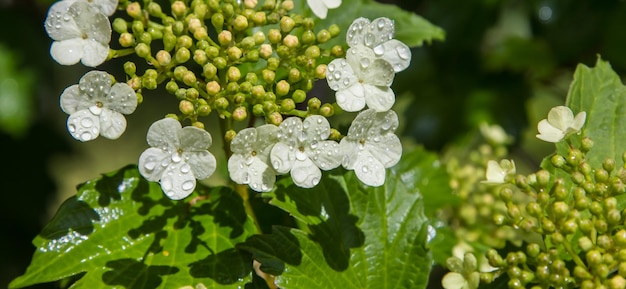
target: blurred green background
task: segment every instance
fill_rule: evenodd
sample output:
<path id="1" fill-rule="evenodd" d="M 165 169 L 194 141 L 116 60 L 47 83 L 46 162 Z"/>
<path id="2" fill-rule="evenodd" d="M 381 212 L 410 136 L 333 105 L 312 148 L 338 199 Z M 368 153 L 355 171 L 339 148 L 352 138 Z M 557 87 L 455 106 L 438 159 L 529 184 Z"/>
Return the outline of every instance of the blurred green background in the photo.
<path id="1" fill-rule="evenodd" d="M 444 151 L 447 144 L 456 141 L 477 128 L 481 122 L 501 124 L 516 140 L 511 149 L 517 158 L 524 160 L 527 167 L 536 168 L 541 158 L 552 151 L 553 146 L 536 140 L 536 122 L 544 117 L 551 107 L 564 103 L 572 73 L 579 62 L 592 67 L 599 54 L 621 75 L 626 73 L 626 3 L 622 1 L 581 0 L 577 1 L 550 0 L 530 1 L 494 0 L 382 1 L 419 14 L 446 31 L 446 40 L 414 49 L 411 67 L 395 77 L 394 88 L 399 98 L 395 108 L 403 117 L 401 134 L 433 151 Z M 24 272 L 35 248 L 30 243 L 63 200 L 74 193 L 75 185 L 134 162 L 145 148 L 145 133 L 151 121 L 176 108 L 176 102 L 170 98 L 145 97 L 145 101 L 128 120 L 128 131 L 117 141 L 101 139 L 88 143 L 80 143 L 72 139 L 65 130 L 66 115 L 59 108 L 58 99 L 64 88 L 75 83 L 88 69 L 80 65 L 65 67 L 56 64 L 47 53 L 51 43 L 42 26 L 51 0 L 0 0 L 0 141 L 4 152 L 2 174 L 4 202 L 0 202 L 0 287 Z M 49 288 L 53 285 L 41 285 L 36 288 Z"/>

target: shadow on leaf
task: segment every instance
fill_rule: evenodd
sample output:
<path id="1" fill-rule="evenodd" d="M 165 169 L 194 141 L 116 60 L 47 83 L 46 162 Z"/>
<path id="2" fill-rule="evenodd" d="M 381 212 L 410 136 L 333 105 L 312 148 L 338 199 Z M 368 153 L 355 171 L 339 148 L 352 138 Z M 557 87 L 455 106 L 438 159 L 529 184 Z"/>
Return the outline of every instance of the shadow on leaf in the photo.
<path id="1" fill-rule="evenodd" d="M 303 256 L 299 241 L 290 231 L 290 229 L 282 226 L 273 226 L 271 234 L 255 235 L 249 238 L 243 243 L 237 245 L 237 249 L 245 250 L 251 253 L 253 258 L 261 263 L 260 269 L 264 272 L 274 275 L 278 275 L 282 274 L 285 268 L 284 263 L 295 266 L 300 265 Z"/>
<path id="2" fill-rule="evenodd" d="M 44 228 L 40 234 L 41 237 L 51 240 L 59 238 L 68 235 L 69 231 L 74 231 L 86 236 L 92 233 L 94 230 L 93 221 L 100 221 L 100 217 L 95 210 L 86 203 L 80 200 L 79 201 L 75 195 L 64 202 L 55 216 Z"/>
<path id="3" fill-rule="evenodd" d="M 117 171 L 115 174 L 110 176 L 106 175 L 102 175 L 101 179 L 95 184 L 95 188 L 100 194 L 98 198 L 98 204 L 103 207 L 109 206 L 112 199 L 117 201 L 121 200 L 120 191 L 122 191 L 125 183 L 125 172 L 131 167 L 127 167 Z"/>
<path id="4" fill-rule="evenodd" d="M 201 260 L 194 262 L 189 265 L 190 269 L 190 274 L 195 278 L 210 278 L 220 284 L 233 284 L 248 276 L 252 271 L 252 263 L 250 258 L 246 253 L 233 248 L 219 252 L 216 254 L 212 254 Z"/>
<path id="5" fill-rule="evenodd" d="M 344 271 L 349 267 L 350 248 L 358 248 L 364 244 L 364 234 L 356 224 L 359 218 L 354 215 L 350 214 L 350 201 L 346 192 L 338 181 L 326 176 L 314 189 L 306 189 L 295 186 L 289 181 L 280 181 L 275 193 L 276 199 L 282 202 L 293 202 L 300 214 L 320 220 L 308 223 L 311 233 L 310 238 L 320 244 L 326 261 L 331 268 L 337 271 Z"/>
<path id="6" fill-rule="evenodd" d="M 120 285 L 128 289 L 157 288 L 162 282 L 162 276 L 167 275 L 171 275 L 176 273 L 180 270 L 176 267 L 164 266 L 148 266 L 140 262 L 133 259 L 120 259 L 107 262 L 105 267 L 113 269 L 102 274 L 102 278 L 103 282 L 108 285 Z M 132 278 L 128 278 L 128 276 L 132 276 Z"/>

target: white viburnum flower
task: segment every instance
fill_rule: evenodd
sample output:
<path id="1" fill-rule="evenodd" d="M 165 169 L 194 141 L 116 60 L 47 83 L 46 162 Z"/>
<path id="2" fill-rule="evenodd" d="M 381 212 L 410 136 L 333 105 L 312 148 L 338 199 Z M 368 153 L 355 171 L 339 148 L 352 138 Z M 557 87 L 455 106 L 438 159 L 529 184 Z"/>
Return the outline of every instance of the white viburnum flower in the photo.
<path id="1" fill-rule="evenodd" d="M 123 114 L 130 114 L 137 108 L 137 96 L 133 89 L 125 83 L 114 83 L 111 77 L 108 73 L 101 71 L 90 71 L 81 78 L 78 84 L 73 85 L 65 89 L 61 95 L 60 100 L 60 105 L 63 111 L 70 115 L 67 121 L 68 130 L 74 138 L 83 142 L 92 140 L 96 138 L 100 135 L 109 139 L 115 139 L 119 138 L 126 128 L 126 120 Z"/>
<path id="2" fill-rule="evenodd" d="M 118 7 L 119 0 L 63 0 L 56 3 L 58 3 L 65 2 L 61 5 L 65 5 L 68 7 L 72 4 L 77 1 L 81 1 L 85 2 L 94 7 L 98 9 L 99 11 L 107 16 L 112 16 L 115 12 L 117 9 L 117 5 Z"/>
<path id="3" fill-rule="evenodd" d="M 321 179 L 321 170 L 329 170 L 338 167 L 341 161 L 341 157 L 338 143 L 327 139 L 330 134 L 330 125 L 327 119 L 318 115 L 313 115 L 308 117 L 303 121 L 297 117 L 290 117 L 284 120 L 280 125 L 277 134 L 278 141 L 271 150 L 270 156 L 271 162 L 275 170 L 280 174 L 285 174 L 290 172 L 292 179 L 297 186 L 305 188 L 311 188 L 318 184 Z"/>
<path id="4" fill-rule="evenodd" d="M 501 126 L 497 125 L 490 125 L 486 123 L 481 123 L 479 127 L 480 131 L 483 136 L 490 144 L 495 145 L 505 145 L 510 144 L 514 139 L 509 135 L 506 132 Z"/>
<path id="5" fill-rule="evenodd" d="M 347 52 L 346 59 L 338 58 L 330 62 L 327 66 L 326 78 L 330 88 L 336 91 L 336 102 L 343 110 L 352 112 L 361 110 L 366 106 L 379 112 L 389 110 L 395 102 L 395 95 L 393 91 L 390 87 L 396 74 L 389 63 L 382 59 L 376 58 L 373 51 L 369 48 L 362 45 L 358 45 L 350 48 Z"/>
<path id="6" fill-rule="evenodd" d="M 167 197 L 174 200 L 180 200 L 190 195 L 196 186 L 196 179 L 205 179 L 212 175 L 216 168 L 216 159 L 208 150 L 212 142 L 210 134 L 205 130 L 192 126 L 182 127 L 179 121 L 169 118 L 165 118 L 153 123 L 150 127 L 147 134 L 147 142 L 151 146 L 140 155 L 138 166 L 141 175 L 149 181 L 159 181 L 162 189 Z"/>
<path id="7" fill-rule="evenodd" d="M 53 4 L 50 8 L 44 25 L 47 33 L 54 41 L 51 46 L 50 51 L 52 58 L 60 64 L 65 65 L 72 65 L 81 62 L 86 66 L 94 67 L 103 63 L 107 58 L 109 51 L 109 44 L 112 32 L 110 22 L 106 15 L 102 13 L 98 7 L 91 5 L 86 1 L 67 0 Z"/>
<path id="8" fill-rule="evenodd" d="M 488 161 L 487 165 L 486 174 L 486 180 L 481 182 L 488 184 L 504 184 L 505 180 L 508 175 L 514 175 L 516 171 L 515 164 L 513 160 L 504 159 L 499 162 L 492 160 Z"/>
<path id="9" fill-rule="evenodd" d="M 584 124 L 586 119 L 586 114 L 584 111 L 579 113 L 574 117 L 572 110 L 565 106 L 558 106 L 553 108 L 549 111 L 547 119 L 544 119 L 539 122 L 537 127 L 539 132 L 536 137 L 544 141 L 556 143 L 562 140 L 569 135 L 580 131 Z"/>
<path id="10" fill-rule="evenodd" d="M 307 0 L 307 3 L 310 8 L 316 16 L 322 19 L 325 19 L 327 15 L 328 10 L 337 8 L 341 5 L 342 1 L 343 0 Z"/>
<path id="11" fill-rule="evenodd" d="M 340 143 L 340 148 L 343 155 L 342 164 L 344 168 L 355 171 L 357 177 L 365 184 L 371 186 L 380 186 L 384 184 L 386 175 L 386 168 L 392 167 L 400 160 L 402 152 L 402 148 L 400 140 L 394 133 L 398 125 L 398 117 L 394 111 L 379 112 L 369 109 L 358 114 L 349 128 L 347 136 L 342 139 Z"/>
<path id="12" fill-rule="evenodd" d="M 476 271 L 477 261 L 473 254 L 468 252 L 461 258 L 455 257 L 451 257 L 446 260 L 447 267 L 451 271 L 444 276 L 442 280 L 442 286 L 446 289 L 477 289 L 480 282 L 480 273 Z"/>
<path id="13" fill-rule="evenodd" d="M 393 21 L 388 18 L 384 17 L 377 18 L 372 21 L 366 18 L 360 17 L 353 21 L 346 33 L 346 41 L 351 48 L 359 45 L 363 45 L 372 49 L 375 53 L 376 57 L 380 57 L 390 63 L 395 72 L 401 71 L 407 68 L 410 64 L 412 55 L 409 47 L 405 44 L 397 39 L 393 39 L 395 31 L 395 26 Z"/>
<path id="14" fill-rule="evenodd" d="M 269 161 L 270 152 L 277 140 L 277 135 L 278 127 L 271 124 L 266 124 L 255 128 L 246 128 L 237 133 L 230 145 L 230 148 L 233 153 L 228 162 L 228 169 L 230 177 L 235 183 L 249 185 L 251 189 L 260 192 L 269 192 L 274 186 L 276 177 L 276 173 Z"/>

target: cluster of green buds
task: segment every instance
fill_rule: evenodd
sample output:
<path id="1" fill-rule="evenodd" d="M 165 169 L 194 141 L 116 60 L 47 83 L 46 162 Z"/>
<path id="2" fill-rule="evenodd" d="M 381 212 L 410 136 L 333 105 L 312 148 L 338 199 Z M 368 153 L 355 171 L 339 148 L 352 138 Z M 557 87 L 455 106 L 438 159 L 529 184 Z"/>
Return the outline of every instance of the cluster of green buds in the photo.
<path id="1" fill-rule="evenodd" d="M 166 91 L 179 100 L 179 112 L 168 115 L 181 121 L 188 120 L 193 125 L 203 129 L 204 125 L 200 118 L 215 112 L 223 119 L 238 121 L 249 120 L 252 116 L 265 118 L 265 122 L 277 125 L 281 123 L 284 115 L 304 116 L 315 114 L 330 116 L 335 112 L 332 104 L 323 104 L 318 98 L 309 98 L 305 105 L 297 105 L 307 101 L 307 92 L 311 90 L 315 80 L 325 78 L 327 62 L 334 58 L 344 56 L 344 49 L 340 46 L 328 47 L 323 45 L 341 32 L 337 24 L 318 31 L 314 31 L 314 20 L 290 12 L 294 7 L 293 0 L 267 0 L 261 4 L 256 0 L 234 1 L 201 0 L 175 1 L 165 7 L 154 1 L 148 0 L 142 2 L 120 1 L 119 5 L 132 19 L 116 18 L 112 23 L 113 30 L 119 33 L 119 44 L 129 49 L 150 65 L 141 72 L 142 65 L 129 61 L 125 63 L 124 69 L 129 78 L 128 83 L 140 96 L 144 89 L 151 90 L 163 85 Z"/>
<path id="2" fill-rule="evenodd" d="M 481 273 L 481 281 L 489 283 L 505 273 L 509 278 L 508 287 L 513 289 L 522 288 L 604 288 L 613 289 L 626 288 L 626 211 L 619 211 L 618 201 L 626 192 L 626 166 L 616 167 L 616 159 L 607 158 L 599 167 L 593 167 L 587 160 L 586 155 L 593 146 L 592 139 L 583 138 L 580 149 L 571 146 L 566 155 L 555 154 L 551 159 L 551 165 L 555 168 L 553 173 L 544 169 L 529 175 L 517 175 L 498 189 L 499 199 L 506 204 L 506 213 L 495 217 L 496 225 L 512 228 L 524 234 L 524 243 L 519 249 L 506 252 L 502 256 L 494 249 L 488 250 L 487 255 L 490 265 L 498 269 L 494 271 Z M 625 153 L 622 161 L 626 161 Z M 518 198 L 519 193 L 524 197 Z"/>

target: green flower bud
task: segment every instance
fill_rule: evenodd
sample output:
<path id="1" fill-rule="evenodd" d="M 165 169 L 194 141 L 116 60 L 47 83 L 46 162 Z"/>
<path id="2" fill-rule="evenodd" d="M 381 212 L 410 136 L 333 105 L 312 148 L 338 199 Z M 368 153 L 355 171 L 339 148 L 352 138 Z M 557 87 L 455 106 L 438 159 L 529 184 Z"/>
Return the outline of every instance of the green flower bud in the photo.
<path id="1" fill-rule="evenodd" d="M 578 230 L 578 226 L 575 220 L 571 219 L 572 220 L 567 220 L 561 227 L 561 231 L 566 234 L 574 234 Z"/>
<path id="2" fill-rule="evenodd" d="M 574 277 L 578 278 L 579 279 L 591 279 L 592 277 L 590 273 L 588 272 L 586 268 L 580 266 L 576 266 L 574 269 L 573 273 Z"/>
<path id="3" fill-rule="evenodd" d="M 169 51 L 173 50 L 176 45 L 177 39 L 177 37 L 170 31 L 166 31 L 163 37 L 164 49 L 164 50 Z"/>
<path id="4" fill-rule="evenodd" d="M 192 126 L 202 129 L 204 129 L 204 127 L 205 127 L 203 123 L 199 121 L 196 121 L 192 123 Z"/>
<path id="5" fill-rule="evenodd" d="M 279 45 L 276 49 L 276 54 L 280 57 L 284 59 L 290 58 L 291 54 L 291 52 L 290 48 L 285 45 Z"/>
<path id="6" fill-rule="evenodd" d="M 166 85 L 166 91 L 172 94 L 174 94 L 179 88 L 179 87 L 176 81 L 172 80 L 170 80 Z"/>
<path id="7" fill-rule="evenodd" d="M 148 89 L 152 90 L 156 89 L 158 85 L 156 81 L 156 78 L 150 78 L 142 77 L 141 81 L 142 85 L 142 87 Z"/>
<path id="8" fill-rule="evenodd" d="M 613 241 L 611 237 L 607 235 L 599 235 L 597 239 L 597 245 L 602 248 L 608 250 L 612 248 L 613 246 Z"/>
<path id="9" fill-rule="evenodd" d="M 554 155 L 551 157 L 551 161 L 552 165 L 558 168 L 561 168 L 566 165 L 566 161 L 564 157 L 560 155 Z"/>
<path id="10" fill-rule="evenodd" d="M 589 209 L 592 214 L 596 216 L 598 216 L 602 215 L 603 211 L 603 207 L 602 206 L 599 202 L 595 201 L 593 201 L 590 206 Z"/>
<path id="11" fill-rule="evenodd" d="M 156 59 L 159 65 L 162 66 L 166 66 L 170 64 L 171 62 L 171 56 L 168 52 L 164 50 L 159 50 L 156 55 Z"/>
<path id="12" fill-rule="evenodd" d="M 183 73 L 183 77 L 182 79 L 183 83 L 184 83 L 189 86 L 195 86 L 197 81 L 195 74 L 191 71 L 186 71 Z"/>
<path id="13" fill-rule="evenodd" d="M 270 29 L 268 32 L 268 39 L 271 44 L 277 44 L 281 42 L 282 38 L 282 36 L 279 30 L 277 29 Z"/>
<path id="14" fill-rule="evenodd" d="M 569 211 L 569 207 L 565 202 L 561 201 L 558 201 L 553 204 L 553 209 L 554 215 L 557 219 L 561 219 L 566 217 Z"/>
<path id="15" fill-rule="evenodd" d="M 318 98 L 314 97 L 310 99 L 309 98 L 308 105 L 308 110 L 311 111 L 318 111 L 321 106 L 321 102 Z"/>
<path id="16" fill-rule="evenodd" d="M 593 273 L 594 271 L 596 276 L 601 278 L 604 279 L 607 277 L 610 272 L 610 270 L 606 264 L 600 264 L 595 267 L 591 267 Z"/>
<path id="17" fill-rule="evenodd" d="M 227 77 L 229 81 L 233 81 L 236 82 L 241 78 L 241 74 L 240 70 L 236 67 L 234 66 L 232 66 L 228 68 L 227 73 Z"/>
<path id="18" fill-rule="evenodd" d="M 555 226 L 553 222 L 547 218 L 546 217 L 542 217 L 541 220 L 541 226 L 545 233 L 550 233 L 554 232 L 555 228 Z"/>
<path id="19" fill-rule="evenodd" d="M 291 111 L 296 108 L 294 100 L 293 99 L 287 98 L 281 101 L 280 107 L 280 111 L 287 113 Z"/>
<path id="20" fill-rule="evenodd" d="M 187 99 L 190 100 L 197 100 L 199 96 L 199 93 L 197 89 L 193 88 L 188 88 L 190 89 L 187 89 L 185 94 Z M 190 71 L 189 71 L 190 73 L 192 72 Z"/>
<path id="21" fill-rule="evenodd" d="M 314 73 L 315 78 L 319 79 L 323 79 L 326 78 L 327 65 L 325 64 L 321 64 L 317 66 L 316 67 Z"/>
<path id="22" fill-rule="evenodd" d="M 315 33 L 311 30 L 307 30 L 305 31 L 304 31 L 301 37 L 302 43 L 306 45 L 308 45 L 312 44 L 316 41 L 316 37 Z"/>
<path id="23" fill-rule="evenodd" d="M 345 54 L 344 48 L 342 46 L 338 45 L 331 47 L 331 52 L 332 56 L 339 58 L 339 57 L 343 57 Z"/>
<path id="24" fill-rule="evenodd" d="M 295 90 L 292 96 L 292 100 L 293 99 L 295 103 L 301 103 L 305 101 L 306 99 L 306 93 L 302 90 L 298 90 L 300 89 L 296 90 Z"/>
<path id="25" fill-rule="evenodd" d="M 619 265 L 618 270 L 619 275 L 623 277 L 626 276 L 626 262 L 624 262 L 623 259 Z"/>
<path id="26" fill-rule="evenodd" d="M 227 85 L 225 90 L 230 94 L 233 94 L 238 93 L 239 89 L 239 87 L 238 83 L 234 82 L 229 82 Z"/>
<path id="27" fill-rule="evenodd" d="M 262 99 L 265 94 L 265 89 L 260 85 L 256 85 L 251 88 L 251 95 L 256 99 Z"/>
<path id="28" fill-rule="evenodd" d="M 186 62 L 190 59 L 191 55 L 189 50 L 183 46 L 176 51 L 174 58 L 177 63 L 181 64 Z"/>
<path id="29" fill-rule="evenodd" d="M 112 24 L 112 26 L 113 30 L 120 34 L 127 32 L 128 32 L 128 25 L 126 21 L 124 19 L 120 18 L 115 18 Z"/>
<path id="30" fill-rule="evenodd" d="M 213 60 L 213 64 L 219 69 L 224 69 L 227 65 L 228 63 L 226 59 L 222 57 L 215 57 Z"/>
<path id="31" fill-rule="evenodd" d="M 290 84 L 285 80 L 280 80 L 276 85 L 276 95 L 279 96 L 284 96 L 288 94 L 290 90 Z"/>
<path id="32" fill-rule="evenodd" d="M 608 225 L 606 221 L 601 219 L 597 219 L 594 223 L 594 227 L 598 233 L 603 234 L 608 231 Z"/>
<path id="33" fill-rule="evenodd" d="M 548 267 L 548 266 L 543 265 L 545 266 L 539 266 L 536 268 L 536 272 L 535 274 L 539 280 L 547 280 L 550 276 L 550 271 Z"/>
<path id="34" fill-rule="evenodd" d="M 541 252 L 541 249 L 539 245 L 535 243 L 531 243 L 527 245 L 527 251 L 528 255 L 534 258 Z"/>
<path id="35" fill-rule="evenodd" d="M 268 69 L 264 69 L 262 72 L 262 76 L 263 80 L 267 83 L 270 83 L 274 81 L 275 77 L 275 72 L 273 71 Z"/>
<path id="36" fill-rule="evenodd" d="M 550 197 L 548 193 L 544 192 L 541 192 L 537 193 L 537 202 L 541 205 L 547 205 L 547 204 L 549 201 Z"/>
<path id="37" fill-rule="evenodd" d="M 331 35 L 329 31 L 325 29 L 324 29 L 320 31 L 319 31 L 317 35 L 317 41 L 320 43 L 325 43 L 331 39 Z"/>
<path id="38" fill-rule="evenodd" d="M 140 34 L 144 32 L 144 26 L 143 22 L 139 20 L 134 20 L 132 24 L 131 29 L 135 35 Z"/>
<path id="39" fill-rule="evenodd" d="M 318 46 L 313 45 L 308 47 L 305 52 L 305 56 L 309 58 L 314 59 L 318 58 L 322 55 Z"/>
<path id="40" fill-rule="evenodd" d="M 179 103 L 179 110 L 185 115 L 191 115 L 193 114 L 195 109 L 193 104 L 191 101 L 185 100 L 181 100 Z"/>
<path id="41" fill-rule="evenodd" d="M 291 32 L 295 26 L 295 22 L 291 17 L 287 16 L 283 16 L 280 20 L 280 28 L 282 32 L 287 33 Z"/>
<path id="42" fill-rule="evenodd" d="M 220 97 L 214 101 L 214 107 L 218 109 L 223 110 L 227 109 L 229 105 L 229 103 L 227 99 L 223 97 Z"/>
<path id="43" fill-rule="evenodd" d="M 218 31 L 222 31 L 224 22 L 224 15 L 221 13 L 216 13 L 211 16 L 211 22 L 214 28 Z"/>
<path id="44" fill-rule="evenodd" d="M 570 150 L 567 157 L 566 162 L 572 166 L 578 166 L 584 159 L 583 155 L 581 151 L 577 149 L 570 149 Z"/>
<path id="45" fill-rule="evenodd" d="M 262 104 L 255 104 L 253 107 L 253 114 L 256 116 L 261 116 L 265 115 L 264 109 Z"/>
<path id="46" fill-rule="evenodd" d="M 332 24 L 329 28 L 328 30 L 333 38 L 338 36 L 341 32 L 341 31 L 340 27 L 336 24 Z"/>
<path id="47" fill-rule="evenodd" d="M 257 26 L 265 26 L 267 23 L 267 17 L 265 12 L 258 11 L 257 13 L 256 11 L 252 17 L 252 22 Z"/>
<path id="48" fill-rule="evenodd" d="M 140 43 L 135 46 L 135 51 L 138 57 L 145 58 L 149 56 L 150 56 L 150 47 L 146 44 L 144 43 Z"/>
<path id="49" fill-rule="evenodd" d="M 129 16 L 135 19 L 141 19 L 143 18 L 142 11 L 140 4 L 136 2 L 132 2 L 134 3 L 130 3 L 126 8 L 126 11 Z"/>
<path id="50" fill-rule="evenodd" d="M 287 47 L 291 49 L 295 49 L 299 44 L 299 40 L 296 36 L 292 35 L 286 35 L 283 40 L 283 44 Z M 280 49 L 280 46 L 279 47 Z M 278 51 L 277 52 L 278 54 Z"/>
<path id="51" fill-rule="evenodd" d="M 232 41 L 232 34 L 231 32 L 227 30 L 222 30 L 218 35 L 218 42 L 223 46 L 228 46 Z"/>
<path id="52" fill-rule="evenodd" d="M 608 289 L 619 289 L 626 288 L 626 279 L 624 279 L 624 277 L 617 275 L 615 276 L 613 276 L 609 281 L 608 285 Z"/>
<path id="53" fill-rule="evenodd" d="M 538 203 L 534 202 L 531 202 L 526 205 L 526 210 L 528 214 L 532 216 L 537 218 L 543 214 L 541 207 Z"/>
<path id="54" fill-rule="evenodd" d="M 207 79 L 212 79 L 216 76 L 217 72 L 217 68 L 212 63 L 208 63 L 203 66 L 203 76 Z"/>
<path id="55" fill-rule="evenodd" d="M 193 34 L 194 38 L 198 40 L 205 40 L 209 38 L 206 28 L 202 27 L 201 27 L 197 29 L 193 32 Z"/>
<path id="56" fill-rule="evenodd" d="M 228 48 L 227 53 L 229 59 L 233 61 L 235 61 L 239 60 L 242 56 L 243 53 L 241 49 L 235 46 Z"/>
<path id="57" fill-rule="evenodd" d="M 227 19 L 230 18 L 234 15 L 234 8 L 232 4 L 230 3 L 226 3 L 222 5 L 222 13 L 223 13 L 225 18 Z"/>
<path id="58" fill-rule="evenodd" d="M 220 92 L 221 88 L 220 84 L 216 81 L 211 81 L 206 84 L 206 89 L 207 93 L 211 96 L 215 96 L 216 94 Z"/>
<path id="59" fill-rule="evenodd" d="M 239 106 L 234 109 L 232 115 L 233 119 L 237 121 L 242 121 L 246 120 L 247 116 L 246 106 Z"/>
<path id="60" fill-rule="evenodd" d="M 193 58 L 196 63 L 203 66 L 208 62 L 208 58 L 205 51 L 203 50 L 199 50 L 199 49 L 194 51 L 194 55 Z"/>
<path id="61" fill-rule="evenodd" d="M 186 89 L 184 88 L 180 88 L 175 92 L 175 96 L 176 96 L 178 100 L 185 100 L 186 98 Z"/>
<path id="62" fill-rule="evenodd" d="M 135 39 L 133 35 L 129 33 L 122 33 L 120 36 L 118 41 L 122 47 L 130 47 L 134 45 L 135 43 Z"/>
<path id="63" fill-rule="evenodd" d="M 206 104 L 203 104 L 199 106 L 197 110 L 197 114 L 201 116 L 207 116 L 209 115 L 211 111 L 211 107 L 210 106 Z"/>
<path id="64" fill-rule="evenodd" d="M 187 12 L 187 8 L 184 2 L 180 1 L 176 1 L 171 4 L 171 9 L 172 13 L 175 17 L 180 19 L 181 18 L 186 15 Z"/>
<path id="65" fill-rule="evenodd" d="M 128 75 L 132 77 L 133 76 L 135 76 L 136 72 L 136 67 L 135 63 L 128 61 L 126 63 L 125 61 L 123 68 L 124 68 L 124 72 Z"/>
<path id="66" fill-rule="evenodd" d="M 152 16 L 159 17 L 163 14 L 161 7 L 158 3 L 154 2 L 150 2 L 147 7 L 147 9 L 148 13 Z"/>
<path id="67" fill-rule="evenodd" d="M 152 38 L 151 34 L 147 32 L 144 32 L 140 34 L 139 38 L 139 42 L 149 44 L 152 42 Z"/>
<path id="68" fill-rule="evenodd" d="M 334 116 L 334 109 L 332 105 L 328 103 L 321 105 L 319 112 L 320 114 L 321 115 L 325 117 L 331 117 L 333 114 Z"/>
<path id="69" fill-rule="evenodd" d="M 248 27 L 248 20 L 245 16 L 241 15 L 239 15 L 234 19 L 233 24 L 233 28 L 237 31 L 245 31 Z"/>
<path id="70" fill-rule="evenodd" d="M 183 34 L 185 27 L 183 22 L 181 21 L 175 21 L 172 25 L 172 32 L 177 36 L 184 36 L 181 34 Z"/>
<path id="71" fill-rule="evenodd" d="M 281 3 L 281 8 L 287 11 L 288 12 L 294 9 L 294 5 L 293 1 L 289 0 L 286 0 Z"/>
<path id="72" fill-rule="evenodd" d="M 587 152 L 591 150 L 593 146 L 593 142 L 590 138 L 586 137 L 584 137 L 581 142 L 581 150 L 585 152 Z"/>
<path id="73" fill-rule="evenodd" d="M 239 85 L 239 91 L 245 93 L 250 93 L 252 88 L 252 84 L 246 80 Z"/>
<path id="74" fill-rule="evenodd" d="M 559 232 L 555 232 L 550 235 L 551 237 L 552 242 L 557 245 L 563 243 L 564 239 L 563 235 Z"/>
<path id="75" fill-rule="evenodd" d="M 264 101 L 263 104 L 263 109 L 266 114 L 268 114 L 277 111 L 278 109 L 277 105 L 274 102 L 270 101 Z"/>

